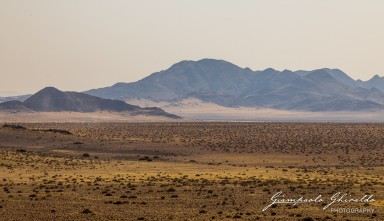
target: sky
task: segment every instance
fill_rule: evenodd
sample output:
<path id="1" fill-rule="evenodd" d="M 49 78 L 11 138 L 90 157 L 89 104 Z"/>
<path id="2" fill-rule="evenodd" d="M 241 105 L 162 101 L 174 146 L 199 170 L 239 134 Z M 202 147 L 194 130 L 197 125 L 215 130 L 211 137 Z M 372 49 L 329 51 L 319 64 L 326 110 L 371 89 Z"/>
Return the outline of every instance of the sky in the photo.
<path id="1" fill-rule="evenodd" d="M 131 82 L 139 80 L 155 72 L 167 69 L 173 64 L 183 60 L 199 60 L 205 58 L 223 59 L 242 67 L 248 67 L 254 70 L 262 70 L 270 67 L 280 70 L 311 70 L 321 68 L 339 68 L 355 79 L 367 80 L 376 74 L 384 77 L 384 0 L 199 0 L 55 0 L 0 0 L 0 96 L 6 96 L 33 93 L 47 86 L 53 86 L 66 91 L 80 91 L 113 85 L 118 82 Z"/>

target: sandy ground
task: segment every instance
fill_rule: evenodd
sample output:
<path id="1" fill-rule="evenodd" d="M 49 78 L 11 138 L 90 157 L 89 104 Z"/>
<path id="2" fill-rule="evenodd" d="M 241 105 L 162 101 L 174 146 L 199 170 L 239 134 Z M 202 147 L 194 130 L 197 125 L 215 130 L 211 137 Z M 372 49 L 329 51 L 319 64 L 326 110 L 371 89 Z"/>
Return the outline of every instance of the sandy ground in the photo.
<path id="1" fill-rule="evenodd" d="M 168 122 L 164 123 L 22 123 L 17 127 L 0 127 L 0 220 L 33 220 L 214 220 L 268 220 L 295 221 L 350 220 L 354 221 L 373 220 L 384 220 L 384 161 L 383 140 L 384 124 L 296 123 L 244 123 Z M 286 198 L 315 198 L 320 194 L 325 202 L 276 205 L 262 211 L 271 202 L 270 197 L 282 190 Z M 321 209 L 331 201 L 331 197 L 337 192 L 349 194 L 348 198 L 361 198 L 366 194 L 373 195 L 375 201 L 364 203 L 338 203 L 325 210 Z M 347 208 L 374 209 L 374 212 L 344 213 L 335 212 L 330 209 Z"/>
<path id="2" fill-rule="evenodd" d="M 176 120 L 171 118 L 152 116 L 143 116 L 145 115 L 133 116 L 125 113 L 107 112 L 79 113 L 77 112 L 36 112 L 32 113 L 24 112 L 0 112 L 0 122 L 165 122 L 204 121 L 245 121 L 268 122 L 384 122 L 384 112 L 316 112 L 296 111 L 280 110 L 265 108 L 252 108 L 246 107 L 230 108 L 192 98 L 171 103 L 165 102 L 155 102 L 143 99 L 125 99 L 127 103 L 144 107 L 157 107 L 161 108 L 167 112 L 173 114 L 183 117 L 183 119 Z"/>
<path id="3" fill-rule="evenodd" d="M 384 122 L 384 112 L 349 112 L 345 111 L 333 112 L 317 112 L 295 111 L 279 110 L 267 108 L 252 108 L 246 107 L 230 108 L 192 98 L 188 98 L 174 103 L 160 102 L 155 102 L 143 99 L 126 99 L 126 102 L 136 105 L 143 106 L 143 107 L 154 106 L 161 108 L 170 113 L 178 115 L 188 119 L 197 120 L 220 121 L 274 121 L 279 122 L 283 121 L 292 122 Z"/>
<path id="4" fill-rule="evenodd" d="M 153 116 L 147 116 L 141 115 L 133 116 L 125 113 L 107 112 L 80 113 L 78 112 L 19 112 L 15 113 L 7 112 L 0 112 L 0 122 L 164 122 L 181 121 L 179 120 L 175 120 L 170 118 Z"/>

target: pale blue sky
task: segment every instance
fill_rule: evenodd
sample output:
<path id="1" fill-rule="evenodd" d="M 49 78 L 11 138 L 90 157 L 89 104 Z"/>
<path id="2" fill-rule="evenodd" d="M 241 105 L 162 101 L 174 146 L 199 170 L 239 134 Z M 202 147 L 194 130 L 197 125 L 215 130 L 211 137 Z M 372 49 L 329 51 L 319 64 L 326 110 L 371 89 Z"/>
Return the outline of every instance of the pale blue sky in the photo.
<path id="1" fill-rule="evenodd" d="M 162 70 L 181 60 L 198 60 L 204 58 L 214 58 L 227 60 L 240 66 L 258 70 L 270 67 L 281 70 L 313 69 L 325 67 L 340 68 L 354 78 L 367 79 L 375 74 L 384 75 L 383 59 L 384 55 L 384 0 L 378 0 L 225 0 L 196 0 L 192 1 L 178 0 L 114 0 L 0 0 L 0 96 L 21 93 L 31 93 L 49 85 L 64 90 L 80 90 L 108 86 L 117 82 L 129 82 L 138 80 L 156 71 Z"/>

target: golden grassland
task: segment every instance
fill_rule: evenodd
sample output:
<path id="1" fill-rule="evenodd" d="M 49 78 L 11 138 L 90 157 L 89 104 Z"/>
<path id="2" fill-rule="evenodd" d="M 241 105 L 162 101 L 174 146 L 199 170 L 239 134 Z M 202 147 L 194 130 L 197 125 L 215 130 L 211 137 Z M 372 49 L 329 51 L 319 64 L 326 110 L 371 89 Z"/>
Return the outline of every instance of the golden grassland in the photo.
<path id="1" fill-rule="evenodd" d="M 21 123 L 24 128 L 0 127 L 0 220 L 384 220 L 384 124 L 246 123 Z M 263 208 L 271 203 L 271 196 L 282 190 L 288 198 L 314 198 L 321 194 L 326 202 L 337 192 L 346 193 L 360 198 L 366 194 L 374 196 L 375 201 L 370 203 L 341 203 L 331 206 L 335 208 L 374 208 L 374 213 L 337 213 L 322 209 L 328 202 L 292 205 L 284 204 L 273 206 L 262 213 Z"/>

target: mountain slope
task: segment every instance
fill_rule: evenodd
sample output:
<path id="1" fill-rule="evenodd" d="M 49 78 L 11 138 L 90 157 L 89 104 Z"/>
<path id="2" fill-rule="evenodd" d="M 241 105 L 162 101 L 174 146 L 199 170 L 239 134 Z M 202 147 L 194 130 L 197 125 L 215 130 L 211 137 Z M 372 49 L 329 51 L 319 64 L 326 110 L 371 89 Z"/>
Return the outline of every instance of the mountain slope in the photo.
<path id="1" fill-rule="evenodd" d="M 357 85 L 359 85 L 361 87 L 369 89 L 374 88 L 375 88 L 383 92 L 384 90 L 384 78 L 377 75 L 371 78 L 371 79 L 367 81 L 363 81 L 359 80 L 357 81 Z"/>
<path id="2" fill-rule="evenodd" d="M 32 95 L 27 94 L 29 95 L 14 96 L 4 97 L 0 97 L 0 104 L 1 102 L 12 101 L 20 101 L 22 102 L 29 98 Z"/>
<path id="3" fill-rule="evenodd" d="M 0 111 L 4 111 L 19 112 L 32 112 L 34 111 L 30 109 L 23 104 L 23 102 L 14 100 L 15 101 L 9 101 L 1 103 L 0 104 Z"/>
<path id="4" fill-rule="evenodd" d="M 358 83 L 342 71 L 338 69 L 334 69 L 324 68 L 325 69 L 321 69 L 310 71 L 296 71 L 297 74 L 303 77 L 314 72 L 322 71 L 327 73 L 335 79 L 341 83 L 353 87 L 358 86 Z"/>

